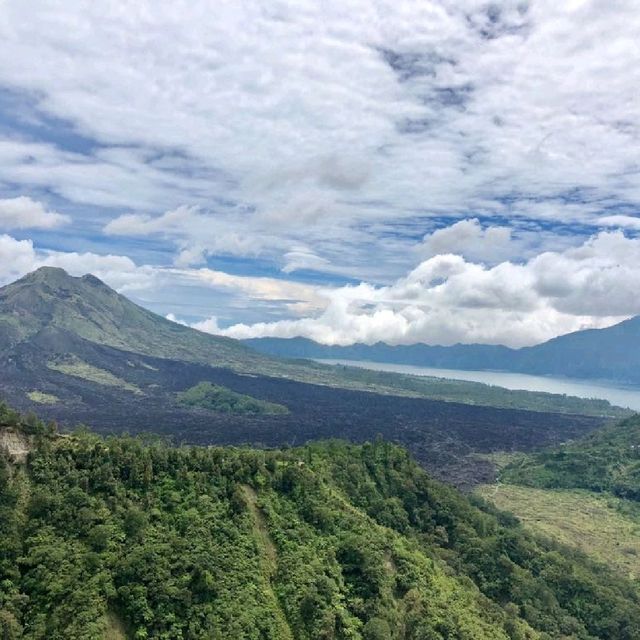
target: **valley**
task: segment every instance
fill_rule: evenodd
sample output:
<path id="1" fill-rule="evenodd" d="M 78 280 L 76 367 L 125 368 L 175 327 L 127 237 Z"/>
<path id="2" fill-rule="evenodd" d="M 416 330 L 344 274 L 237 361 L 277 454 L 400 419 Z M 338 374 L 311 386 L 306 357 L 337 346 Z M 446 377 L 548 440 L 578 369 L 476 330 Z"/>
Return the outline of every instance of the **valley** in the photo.
<path id="1" fill-rule="evenodd" d="M 86 364 L 76 375 L 41 365 L 40 353 L 35 367 L 31 358 L 15 359 L 0 382 L 0 393 L 14 406 L 22 410 L 35 410 L 46 419 L 53 419 L 68 430 L 83 422 L 101 433 L 128 433 L 153 432 L 169 438 L 175 443 L 232 445 L 247 444 L 266 447 L 293 446 L 312 440 L 339 437 L 358 443 L 373 439 L 378 435 L 408 447 L 420 462 L 434 474 L 459 486 L 469 486 L 493 478 L 493 464 L 476 458 L 475 453 L 508 450 L 525 451 L 575 438 L 604 424 L 602 417 L 500 408 L 335 388 L 272 377 L 242 374 L 227 369 L 157 358 L 144 357 L 76 339 L 75 352 L 81 353 Z M 266 402 L 288 407 L 286 414 L 238 415 L 185 406 L 178 401 L 178 394 L 205 381 Z M 55 402 L 35 402 L 23 392 L 35 389 L 59 400 Z M 94 375 L 86 377 L 86 370 L 99 369 L 104 372 L 100 383 Z"/>

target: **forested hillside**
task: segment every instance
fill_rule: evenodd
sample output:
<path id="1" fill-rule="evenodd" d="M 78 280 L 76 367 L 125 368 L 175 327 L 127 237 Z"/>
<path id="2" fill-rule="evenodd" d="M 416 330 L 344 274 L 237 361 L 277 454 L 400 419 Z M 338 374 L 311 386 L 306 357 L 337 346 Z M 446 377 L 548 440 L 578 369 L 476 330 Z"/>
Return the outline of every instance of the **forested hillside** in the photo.
<path id="1" fill-rule="evenodd" d="M 280 451 L 228 448 L 170 447 L 163 443 L 123 437 L 102 439 L 87 432 L 63 437 L 33 417 L 24 418 L 3 406 L 0 411 L 0 441 L 5 449 L 0 466 L 0 636 L 7 639 L 186 638 L 343 639 L 487 640 L 536 638 L 631 639 L 640 637 L 640 604 L 636 586 L 577 554 L 525 533 L 515 520 L 430 479 L 403 449 L 380 440 L 359 446 L 333 441 Z"/>
<path id="2" fill-rule="evenodd" d="M 508 467 L 503 473 L 503 479 L 511 483 L 546 488 L 581 488 L 599 492 L 608 491 L 622 498 L 640 501 L 640 415 L 636 414 L 618 424 L 601 429 L 586 437 L 567 445 L 533 454 Z"/>

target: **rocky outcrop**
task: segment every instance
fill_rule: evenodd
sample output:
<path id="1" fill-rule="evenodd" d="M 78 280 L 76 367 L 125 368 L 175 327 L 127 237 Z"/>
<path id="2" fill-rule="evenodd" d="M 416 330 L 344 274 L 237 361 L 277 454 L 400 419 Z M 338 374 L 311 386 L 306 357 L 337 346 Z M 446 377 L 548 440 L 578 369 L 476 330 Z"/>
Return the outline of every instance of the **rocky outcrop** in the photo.
<path id="1" fill-rule="evenodd" d="M 21 433 L 11 429 L 0 429 L 0 451 L 6 452 L 14 463 L 25 463 L 28 455 L 32 448 L 32 443 L 29 437 Z"/>

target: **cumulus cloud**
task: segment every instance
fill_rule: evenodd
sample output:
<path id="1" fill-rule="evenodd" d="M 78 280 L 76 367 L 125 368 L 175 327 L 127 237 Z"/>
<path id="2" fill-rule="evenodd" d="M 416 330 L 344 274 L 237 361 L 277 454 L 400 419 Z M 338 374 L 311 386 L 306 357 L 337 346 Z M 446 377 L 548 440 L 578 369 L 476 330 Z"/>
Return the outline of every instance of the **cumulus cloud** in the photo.
<path id="1" fill-rule="evenodd" d="M 31 228 L 50 229 L 70 222 L 70 217 L 56 212 L 47 210 L 43 204 L 23 195 L 19 197 L 6 199 L 0 199 L 0 228 L 9 229 L 26 229 Z"/>
<path id="2" fill-rule="evenodd" d="M 149 288 L 155 285 L 160 272 L 152 266 L 137 266 L 129 257 L 116 255 L 101 255 L 90 252 L 66 252 L 37 249 L 31 240 L 19 240 L 3 233 L 0 237 L 0 284 L 7 284 L 43 266 L 59 267 L 76 276 L 92 273 L 120 291 L 125 292 Z"/>
<path id="3" fill-rule="evenodd" d="M 0 284 L 6 284 L 32 270 L 36 259 L 36 255 L 33 244 L 30 240 L 18 240 L 8 235 L 4 234 L 0 236 Z"/>
<path id="4" fill-rule="evenodd" d="M 580 246 L 556 252 L 545 252 L 523 263 L 504 262 L 491 266 L 475 263 L 453 254 L 438 255 L 425 260 L 404 277 L 389 286 L 379 287 L 364 283 L 325 291 L 326 307 L 315 316 L 249 325 L 240 323 L 214 332 L 237 338 L 272 336 L 285 337 L 304 336 L 326 344 L 372 343 L 382 341 L 394 344 L 426 343 L 430 344 L 477 343 L 497 343 L 520 346 L 538 343 L 560 334 L 588 327 L 606 326 L 632 315 L 640 314 L 640 300 L 636 294 L 640 285 L 640 239 L 630 238 L 617 231 L 599 233 Z"/>
<path id="5" fill-rule="evenodd" d="M 424 237 L 420 250 L 424 254 L 430 256 L 449 253 L 461 255 L 477 261 L 498 262 L 507 258 L 519 255 L 512 240 L 512 231 L 509 227 L 497 226 L 482 227 L 478 219 L 474 218 L 459 221 L 448 227 L 441 228 Z"/>
<path id="6" fill-rule="evenodd" d="M 217 318 L 214 315 L 202 321 L 197 322 L 192 325 L 193 328 L 207 333 L 218 334 L 220 331 Z"/>

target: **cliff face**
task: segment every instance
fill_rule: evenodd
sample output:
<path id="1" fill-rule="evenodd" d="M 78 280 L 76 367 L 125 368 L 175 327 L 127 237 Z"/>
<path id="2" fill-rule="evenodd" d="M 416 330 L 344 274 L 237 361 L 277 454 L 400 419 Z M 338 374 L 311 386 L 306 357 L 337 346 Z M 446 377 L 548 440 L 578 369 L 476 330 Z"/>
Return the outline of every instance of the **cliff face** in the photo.
<path id="1" fill-rule="evenodd" d="M 28 436 L 10 429 L 0 429 L 0 451 L 6 452 L 14 463 L 25 463 L 28 455 L 32 448 L 32 444 Z"/>

